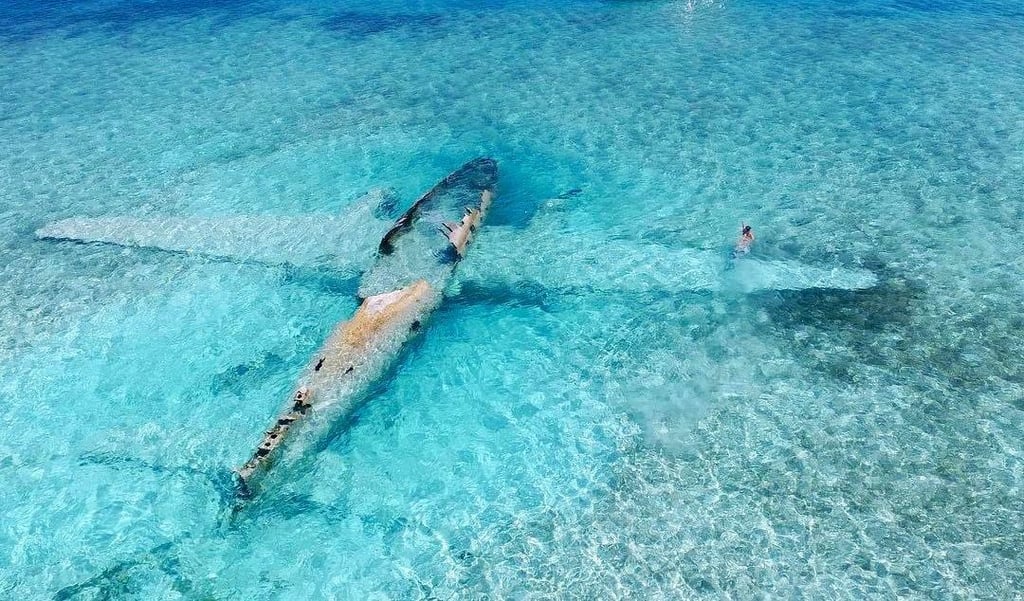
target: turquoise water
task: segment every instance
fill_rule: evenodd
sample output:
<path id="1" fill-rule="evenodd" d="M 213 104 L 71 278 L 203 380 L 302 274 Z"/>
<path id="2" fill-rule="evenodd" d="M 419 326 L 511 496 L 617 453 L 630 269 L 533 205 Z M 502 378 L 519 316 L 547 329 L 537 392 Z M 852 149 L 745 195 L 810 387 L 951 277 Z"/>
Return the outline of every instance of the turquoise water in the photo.
<path id="1" fill-rule="evenodd" d="M 1024 381 L 1019 240 L 1024 207 L 1024 14 L 1017 2 L 817 1 L 511 2 L 181 3 L 74 2 L 42 6 L 18 1 L 0 7 L 0 385 L 7 407 L 0 433 L 0 597 L 25 599 L 412 599 L 874 597 L 1009 599 L 1024 591 Z M 527 230 L 559 194 L 560 238 L 549 246 L 549 280 L 580 278 L 573 248 L 607 245 L 643 264 L 654 250 L 696 249 L 725 259 L 742 220 L 756 227 L 755 257 L 875 272 L 880 284 L 865 290 L 721 290 L 610 286 L 600 273 L 569 290 L 511 280 L 458 287 L 356 416 L 274 489 L 231 519 L 230 470 L 245 461 L 290 392 L 293 380 L 336 322 L 355 310 L 354 287 L 324 270 L 35 238 L 37 228 L 67 217 L 337 214 L 372 187 L 392 186 L 408 204 L 446 173 L 477 154 L 500 161 L 500 196 L 464 267 L 503 250 L 487 243 L 487 227 Z"/>

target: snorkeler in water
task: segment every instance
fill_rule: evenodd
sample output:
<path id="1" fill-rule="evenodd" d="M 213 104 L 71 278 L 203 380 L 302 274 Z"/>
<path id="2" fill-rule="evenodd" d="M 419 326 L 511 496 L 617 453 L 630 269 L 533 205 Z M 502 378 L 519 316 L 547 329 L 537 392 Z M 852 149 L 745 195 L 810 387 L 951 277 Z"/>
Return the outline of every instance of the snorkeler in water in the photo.
<path id="1" fill-rule="evenodd" d="M 751 227 L 743 222 L 741 230 L 741 234 L 734 249 L 734 256 L 744 255 L 748 253 L 755 238 Z"/>

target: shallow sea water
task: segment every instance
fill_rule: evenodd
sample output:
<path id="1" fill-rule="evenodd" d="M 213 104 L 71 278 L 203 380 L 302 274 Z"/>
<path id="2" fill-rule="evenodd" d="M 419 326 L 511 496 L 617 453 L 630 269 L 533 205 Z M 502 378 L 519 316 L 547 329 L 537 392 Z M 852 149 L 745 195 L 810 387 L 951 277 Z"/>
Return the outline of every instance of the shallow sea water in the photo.
<path id="1" fill-rule="evenodd" d="M 179 3 L 92 1 L 40 4 L 17 1 L 0 12 L 0 392 L 6 400 L 0 442 L 0 597 L 26 599 L 208 599 L 1015 598 L 1024 590 L 1024 352 L 1019 228 L 1024 214 L 1024 13 L 1016 2 L 818 1 L 511 2 Z M 294 215 L 339 211 L 372 187 L 391 186 L 409 203 L 451 169 L 482 153 L 499 159 L 501 191 L 488 224 L 523 229 L 562 193 L 563 243 L 549 270 L 576 274 L 573 245 L 635 242 L 638 265 L 653 248 L 695 248 L 726 256 L 741 221 L 755 224 L 755 256 L 875 271 L 881 283 L 871 289 L 732 292 L 546 288 L 519 283 L 459 286 L 359 412 L 264 496 L 231 518 L 231 469 L 243 463 L 332 325 L 355 310 L 354 288 L 324 272 L 147 250 L 34 239 L 35 229 L 61 218 L 84 216 Z"/>

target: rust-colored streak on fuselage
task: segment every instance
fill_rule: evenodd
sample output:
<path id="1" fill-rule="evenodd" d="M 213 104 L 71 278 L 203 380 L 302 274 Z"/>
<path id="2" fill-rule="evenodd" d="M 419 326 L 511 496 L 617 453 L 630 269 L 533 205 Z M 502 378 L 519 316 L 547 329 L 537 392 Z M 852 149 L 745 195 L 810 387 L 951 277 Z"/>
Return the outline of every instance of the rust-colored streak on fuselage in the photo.
<path id="1" fill-rule="evenodd" d="M 378 295 L 365 299 L 351 319 L 340 326 L 337 332 L 341 345 L 345 348 L 364 346 L 374 339 L 389 325 L 394 323 L 399 316 L 408 315 L 413 306 L 424 301 L 431 291 L 429 284 L 423 280 L 419 280 L 405 288 L 389 293 Z M 330 348 L 334 336 L 324 345 Z"/>

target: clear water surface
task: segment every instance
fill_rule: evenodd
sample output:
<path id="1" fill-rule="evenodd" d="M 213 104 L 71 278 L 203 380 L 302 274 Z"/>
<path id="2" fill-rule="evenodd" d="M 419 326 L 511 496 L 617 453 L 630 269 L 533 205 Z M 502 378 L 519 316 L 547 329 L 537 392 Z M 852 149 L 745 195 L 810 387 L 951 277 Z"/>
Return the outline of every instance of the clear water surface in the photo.
<path id="1" fill-rule="evenodd" d="M 1012 598 L 1024 589 L 1024 391 L 1021 234 L 1024 188 L 1024 9 L 1014 0 L 599 1 L 157 2 L 8 0 L 0 9 L 0 389 L 0 597 L 16 599 L 341 599 Z M 244 461 L 327 331 L 355 308 L 351 286 L 326 272 L 120 247 L 36 240 L 35 229 L 71 216 L 299 215 L 338 212 L 373 186 L 392 186 L 406 203 L 464 160 L 483 153 L 501 161 L 501 192 L 489 224 L 524 229 L 554 196 L 580 188 L 558 207 L 566 220 L 549 270 L 574 270 L 573 245 L 615 240 L 619 249 L 691 248 L 726 254 L 742 220 L 755 224 L 757 254 L 825 267 L 867 267 L 881 278 L 869 291 L 660 292 L 596 286 L 569 294 L 531 285 L 475 286 L 457 290 L 357 415 L 273 490 L 234 519 L 225 516 L 231 469 Z"/>

